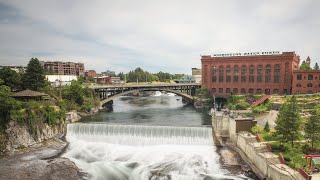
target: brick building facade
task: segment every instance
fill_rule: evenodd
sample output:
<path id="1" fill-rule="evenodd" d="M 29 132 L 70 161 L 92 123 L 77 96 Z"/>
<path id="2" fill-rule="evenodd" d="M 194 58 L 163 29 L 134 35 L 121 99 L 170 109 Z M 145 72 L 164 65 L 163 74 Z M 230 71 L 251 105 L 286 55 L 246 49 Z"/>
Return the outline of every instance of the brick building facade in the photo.
<path id="1" fill-rule="evenodd" d="M 242 94 L 291 94 L 292 88 L 292 79 L 294 70 L 298 70 L 300 61 L 300 57 L 295 54 L 295 52 L 271 53 L 256 53 L 253 56 L 251 53 L 247 53 L 243 56 L 238 53 L 234 55 L 227 54 L 220 56 L 201 56 L 202 68 L 202 86 L 208 89 L 210 93 L 219 95 Z"/>
<path id="2" fill-rule="evenodd" d="M 320 92 L 320 70 L 296 70 L 294 71 L 293 72 L 292 94 L 310 94 Z"/>
<path id="3" fill-rule="evenodd" d="M 84 76 L 84 64 L 82 63 L 67 62 L 57 61 L 40 61 L 41 64 L 44 69 L 48 74 L 53 75 L 69 75 Z"/>

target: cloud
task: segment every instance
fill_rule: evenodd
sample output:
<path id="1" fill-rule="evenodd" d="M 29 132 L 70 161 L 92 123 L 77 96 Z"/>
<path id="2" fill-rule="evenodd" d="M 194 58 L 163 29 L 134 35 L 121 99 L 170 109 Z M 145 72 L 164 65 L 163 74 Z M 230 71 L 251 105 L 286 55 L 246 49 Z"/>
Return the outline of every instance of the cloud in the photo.
<path id="1" fill-rule="evenodd" d="M 141 0 L 137 1 L 106 1 L 102 0 L 90 1 L 83 0 L 77 1 L 66 1 L 30 0 L 28 3 L 16 0 L 0 2 L 0 57 L 0 61 L 7 64 L 11 63 L 26 64 L 31 57 L 36 56 L 43 59 L 77 61 L 84 62 L 87 69 L 95 69 L 99 72 L 108 69 L 125 72 L 139 66 L 153 72 L 162 71 L 168 71 L 174 73 L 190 73 L 192 67 L 200 67 L 200 54 L 208 54 L 224 52 L 242 52 L 275 50 L 286 51 L 296 51 L 303 59 L 310 55 L 312 60 L 316 62 L 320 54 L 318 46 L 320 25 L 320 13 L 316 8 L 319 3 L 313 1 L 285 0 L 281 1 L 271 0 L 256 1 L 250 0 L 238 1 L 234 0 L 226 1 L 194 1 L 190 0 L 184 1 L 179 0 L 173 1 L 166 0 L 160 1 Z"/>

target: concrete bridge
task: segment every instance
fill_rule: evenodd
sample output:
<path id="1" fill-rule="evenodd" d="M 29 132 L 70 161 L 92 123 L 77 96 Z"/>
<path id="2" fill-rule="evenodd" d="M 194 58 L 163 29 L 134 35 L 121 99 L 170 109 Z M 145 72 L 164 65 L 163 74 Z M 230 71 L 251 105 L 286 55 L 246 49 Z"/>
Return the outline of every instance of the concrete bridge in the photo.
<path id="1" fill-rule="evenodd" d="M 184 100 L 188 102 L 193 102 L 193 96 L 195 95 L 196 89 L 202 88 L 200 83 L 190 83 L 182 84 L 178 83 L 180 84 L 131 84 L 109 85 L 97 85 L 89 86 L 89 88 L 94 89 L 97 95 L 100 99 L 101 101 L 101 105 L 104 106 L 107 104 L 113 103 L 113 100 L 121 96 L 126 95 L 132 93 L 137 93 L 143 91 L 163 91 L 173 93 L 183 97 Z"/>

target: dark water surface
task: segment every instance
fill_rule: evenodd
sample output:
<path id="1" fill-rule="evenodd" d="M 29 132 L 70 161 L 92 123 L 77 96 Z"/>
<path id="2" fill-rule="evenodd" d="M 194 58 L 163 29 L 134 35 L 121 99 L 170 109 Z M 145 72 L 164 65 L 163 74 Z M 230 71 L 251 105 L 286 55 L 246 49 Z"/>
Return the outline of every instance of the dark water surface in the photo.
<path id="1" fill-rule="evenodd" d="M 80 120 L 83 122 L 104 122 L 109 123 L 132 124 L 155 125 L 184 126 L 188 126 L 211 125 L 211 119 L 206 110 L 197 110 L 191 105 L 187 105 L 182 102 L 182 97 L 178 96 L 173 96 L 163 95 L 161 96 L 137 97 L 127 96 L 129 97 L 121 97 L 115 100 L 113 106 L 113 111 L 109 112 L 102 112 L 96 115 L 85 117 Z"/>

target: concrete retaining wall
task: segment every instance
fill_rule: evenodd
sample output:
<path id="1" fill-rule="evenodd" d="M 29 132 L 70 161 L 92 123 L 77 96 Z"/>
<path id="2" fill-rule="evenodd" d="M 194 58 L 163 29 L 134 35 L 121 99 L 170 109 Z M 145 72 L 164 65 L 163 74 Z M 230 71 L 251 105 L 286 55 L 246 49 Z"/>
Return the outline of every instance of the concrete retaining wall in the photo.
<path id="1" fill-rule="evenodd" d="M 239 133 L 237 136 L 237 141 L 235 142 L 238 148 L 243 152 L 256 168 L 260 171 L 259 174 L 262 174 L 266 178 L 273 180 L 304 180 L 303 176 L 299 172 L 292 169 L 286 165 L 281 163 L 278 156 L 270 152 L 267 147 L 266 143 L 262 142 L 257 142 L 254 136 L 249 133 Z"/>

